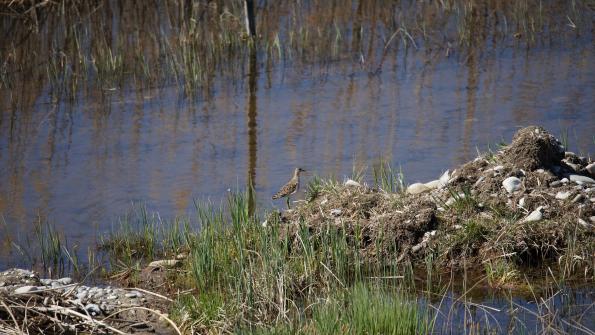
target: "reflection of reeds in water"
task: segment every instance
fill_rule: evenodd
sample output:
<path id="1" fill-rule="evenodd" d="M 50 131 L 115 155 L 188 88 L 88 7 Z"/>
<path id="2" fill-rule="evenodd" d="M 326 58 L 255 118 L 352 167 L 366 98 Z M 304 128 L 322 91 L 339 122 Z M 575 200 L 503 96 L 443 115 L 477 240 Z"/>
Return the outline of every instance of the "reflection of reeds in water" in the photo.
<path id="1" fill-rule="evenodd" d="M 241 1 L 220 0 L 207 3 L 176 1 L 164 2 L 156 6 L 131 1 L 90 3 L 74 1 L 64 1 L 30 9 L 20 2 L 3 1 L 0 5 L 0 23 L 4 28 L 4 43 L 0 50 L 3 60 L 0 66 L 0 87 L 10 89 L 34 77 L 49 83 L 54 93 L 59 94 L 78 90 L 81 83 L 91 78 L 102 88 L 113 88 L 128 83 L 141 87 L 176 84 L 188 95 L 209 94 L 215 77 L 242 79 L 250 41 L 245 36 Z M 433 2 L 406 1 L 398 3 L 390 1 L 327 2 L 318 0 L 302 2 L 278 1 L 257 9 L 258 52 L 264 64 L 291 63 L 297 66 L 328 63 L 345 60 L 354 67 L 360 65 L 372 73 L 381 71 L 385 58 L 407 48 L 422 49 L 442 55 L 481 53 L 497 46 L 521 45 L 528 46 L 549 42 L 552 38 L 588 34 L 589 20 L 585 5 L 581 2 L 527 0 L 523 1 L 487 1 L 456 0 Z"/>

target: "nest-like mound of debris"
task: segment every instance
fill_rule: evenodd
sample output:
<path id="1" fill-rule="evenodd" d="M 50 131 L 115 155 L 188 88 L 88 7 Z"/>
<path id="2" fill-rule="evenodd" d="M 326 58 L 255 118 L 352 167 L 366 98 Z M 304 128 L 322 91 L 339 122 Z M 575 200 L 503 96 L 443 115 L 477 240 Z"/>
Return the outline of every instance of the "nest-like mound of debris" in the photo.
<path id="1" fill-rule="evenodd" d="M 144 333 L 167 329 L 157 321 L 170 322 L 175 329 L 175 324 L 159 311 L 148 307 L 162 302 L 164 298 L 150 292 L 110 287 L 89 287 L 75 282 L 69 277 L 57 279 L 40 279 L 38 274 L 32 271 L 16 269 L 0 272 L 0 334 L 23 334 L 23 330 L 30 334 L 73 334 L 78 333 L 109 334 Z"/>
<path id="2" fill-rule="evenodd" d="M 351 180 L 343 185 L 323 188 L 314 198 L 293 210 L 282 213 L 284 223 L 284 236 L 298 240 L 297 234 L 304 225 L 308 227 L 310 236 L 315 237 L 333 229 L 342 234 L 353 235 L 353 244 L 368 260 L 379 259 L 389 262 L 422 259 L 431 254 L 433 259 L 455 268 L 467 264 L 480 264 L 499 259 L 511 260 L 518 264 L 535 266 L 554 261 L 562 262 L 573 271 L 592 267 L 595 262 L 595 166 L 591 160 L 566 151 L 557 139 L 542 128 L 531 126 L 518 131 L 511 144 L 494 153 L 485 154 L 451 172 L 447 170 L 440 179 L 425 183 L 416 183 L 399 193 L 385 192 L 378 187 L 369 187 Z"/>

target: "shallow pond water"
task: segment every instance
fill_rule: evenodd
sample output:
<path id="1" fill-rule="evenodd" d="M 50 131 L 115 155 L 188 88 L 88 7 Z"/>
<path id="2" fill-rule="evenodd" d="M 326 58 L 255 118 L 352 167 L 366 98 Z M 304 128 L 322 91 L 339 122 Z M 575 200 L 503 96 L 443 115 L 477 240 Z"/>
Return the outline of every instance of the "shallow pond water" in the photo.
<path id="1" fill-rule="evenodd" d="M 344 178 L 358 168 L 378 163 L 382 159 L 401 169 L 408 182 L 427 181 L 503 141 L 508 141 L 517 128 L 538 123 L 565 140 L 574 151 L 588 156 L 595 148 L 594 134 L 595 72 L 593 38 L 588 31 L 550 42 L 521 45 L 512 37 L 495 43 L 500 28 L 494 28 L 491 41 L 484 36 L 481 52 L 451 53 L 450 46 L 439 52 L 429 52 L 422 42 L 401 33 L 401 47 L 390 53 L 372 50 L 376 40 L 386 49 L 392 40 L 387 22 L 375 29 L 382 1 L 369 7 L 352 6 L 359 20 L 344 16 L 333 6 L 336 34 L 329 37 L 337 46 L 303 42 L 305 47 L 333 49 L 330 56 L 317 63 L 305 55 L 301 61 L 270 61 L 270 53 L 262 52 L 252 59 L 239 55 L 232 77 L 223 72 L 209 79 L 208 93 L 191 97 L 171 81 L 147 86 L 133 84 L 136 78 L 115 86 L 101 66 L 100 58 L 89 56 L 96 73 L 82 78 L 70 95 L 56 95 L 56 81 L 73 77 L 54 75 L 52 60 L 26 82 L 11 80 L 10 73 L 20 71 L 18 67 L 6 69 L 0 91 L 0 201 L 1 227 L 3 236 L 25 236 L 37 221 L 50 222 L 81 250 L 95 243 L 98 235 L 109 230 L 133 203 L 143 203 L 166 219 L 193 211 L 193 199 L 220 201 L 229 190 L 244 189 L 252 179 L 260 208 L 283 207 L 283 202 L 269 199 L 288 178 L 297 165 L 316 175 Z M 284 2 L 263 16 L 281 13 L 279 25 L 290 21 L 294 10 L 306 20 L 322 20 L 316 12 L 327 5 L 314 1 L 296 9 Z M 43 42 L 36 53 L 36 43 L 14 37 L 2 50 L 8 62 L 17 55 L 43 55 Z M 107 35 L 117 41 L 117 32 L 126 31 L 126 20 L 112 8 Z M 147 18 L 146 26 L 156 19 L 163 35 L 170 36 L 172 27 L 160 21 L 169 13 L 166 6 Z M 3 238 L 0 265 L 9 264 L 13 242 Z M 359 52 L 341 56 L 342 45 L 357 45 Z M 87 34 L 82 43 L 92 49 L 97 38 Z M 428 10 L 410 6 L 393 10 L 397 13 Z M 42 25 L 39 36 L 54 36 L 55 31 Z M 11 34 L 14 27 L 3 21 L 4 33 Z M 262 23 L 266 34 L 274 30 L 270 23 Z M 285 25 L 277 34 L 292 34 Z M 447 32 L 458 31 L 446 21 Z M 364 49 L 366 37 L 369 41 L 369 52 Z M 67 51 L 68 37 L 62 48 Z"/>

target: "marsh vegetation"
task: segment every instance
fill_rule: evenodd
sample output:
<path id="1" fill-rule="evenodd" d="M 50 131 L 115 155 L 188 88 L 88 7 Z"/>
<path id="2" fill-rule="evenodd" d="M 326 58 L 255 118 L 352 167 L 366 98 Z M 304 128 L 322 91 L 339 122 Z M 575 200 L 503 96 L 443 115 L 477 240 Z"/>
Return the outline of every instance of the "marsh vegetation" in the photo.
<path id="1" fill-rule="evenodd" d="M 342 334 L 465 334 L 593 333 L 595 272 L 592 186 L 560 180 L 571 172 L 585 176 L 594 144 L 590 114 L 593 65 L 593 1 L 472 1 L 257 1 L 256 38 L 245 33 L 242 1 L 0 1 L 0 165 L 0 264 L 31 266 L 51 279 L 67 275 L 77 281 L 146 289 L 168 299 L 146 302 L 153 311 L 159 309 L 185 333 Z M 518 124 L 543 122 L 560 134 L 562 144 L 579 152 L 523 167 L 526 152 L 513 144 L 486 145 L 513 134 Z M 27 303 L 34 300 L 36 311 L 43 311 L 47 293 L 2 300 L 11 308 L 0 308 L 0 331 L 63 332 L 48 319 L 28 324 Z M 279 211 L 267 199 L 296 165 L 305 164 L 313 171 L 293 211 Z M 408 185 L 454 167 L 448 183 L 419 194 L 408 194 Z M 522 180 L 522 190 L 507 195 L 501 184 L 508 176 Z M 84 330 L 112 331 L 85 318 Z M 58 292 L 76 310 L 73 293 Z M 537 209 L 542 218 L 538 223 L 525 219 Z M 127 332 L 134 328 L 128 323 L 117 325 Z M 169 261 L 158 267 L 148 265 L 158 260 Z M 475 157 L 476 144 L 484 152 Z"/>

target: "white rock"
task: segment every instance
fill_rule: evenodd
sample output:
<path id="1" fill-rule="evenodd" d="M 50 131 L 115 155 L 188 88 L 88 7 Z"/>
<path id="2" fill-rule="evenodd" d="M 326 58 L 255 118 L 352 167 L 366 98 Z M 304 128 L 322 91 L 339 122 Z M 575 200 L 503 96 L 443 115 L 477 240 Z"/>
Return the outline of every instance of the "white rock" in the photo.
<path id="1" fill-rule="evenodd" d="M 564 184 L 569 182 L 569 179 L 567 178 L 562 178 L 560 181 Z"/>
<path id="2" fill-rule="evenodd" d="M 76 297 L 77 298 L 82 300 L 82 299 L 86 298 L 88 293 L 86 292 L 88 291 L 82 291 L 80 292 L 75 295 Z"/>
<path id="3" fill-rule="evenodd" d="M 440 186 L 438 187 L 442 188 L 446 186 L 449 183 L 450 179 L 450 170 L 446 170 L 441 176 L 439 179 L 440 183 Z"/>
<path id="4" fill-rule="evenodd" d="M 453 228 L 458 230 L 463 228 L 463 226 L 461 225 L 454 225 Z"/>
<path id="5" fill-rule="evenodd" d="M 101 310 L 99 306 L 96 304 L 88 304 L 85 306 L 85 310 L 92 316 L 97 316 L 101 314 Z"/>
<path id="6" fill-rule="evenodd" d="M 170 260 L 159 260 L 149 263 L 148 267 L 151 268 L 171 268 L 176 266 L 180 264 L 182 262 L 179 260 L 174 259 Z"/>
<path id="7" fill-rule="evenodd" d="M 555 196 L 555 198 L 561 200 L 565 200 L 569 198 L 572 193 L 573 192 L 567 191 L 566 192 L 560 191 Z"/>
<path id="8" fill-rule="evenodd" d="M 590 163 L 592 164 L 587 165 L 585 168 L 586 171 L 593 176 L 595 176 L 595 163 Z"/>
<path id="9" fill-rule="evenodd" d="M 428 182 L 424 184 L 428 189 L 436 189 L 441 187 L 441 183 L 440 180 L 435 180 Z"/>
<path id="10" fill-rule="evenodd" d="M 426 191 L 430 190 L 427 186 L 421 183 L 416 183 L 409 185 L 406 191 L 409 194 L 417 194 L 422 193 Z"/>
<path id="11" fill-rule="evenodd" d="M 68 285 L 72 283 L 74 281 L 69 277 L 66 277 L 56 280 L 63 285 Z"/>
<path id="12" fill-rule="evenodd" d="M 38 291 L 38 289 L 36 286 L 32 286 L 28 285 L 29 286 L 23 286 L 18 288 L 13 291 L 14 294 L 23 294 L 32 293 Z"/>
<path id="13" fill-rule="evenodd" d="M 347 179 L 349 180 L 345 181 L 344 185 L 348 187 L 359 187 L 363 186 L 359 183 L 351 179 Z"/>
<path id="14" fill-rule="evenodd" d="M 577 183 L 579 182 L 586 183 L 595 184 L 595 180 L 591 178 L 585 176 L 573 174 L 572 174 L 570 175 L 569 176 L 569 180 Z"/>
<path id="15" fill-rule="evenodd" d="M 261 225 L 263 227 L 267 227 L 268 225 L 268 220 L 266 220 L 262 222 Z"/>
<path id="16" fill-rule="evenodd" d="M 521 185 L 521 181 L 519 178 L 515 177 L 507 177 L 502 183 L 503 186 L 508 193 L 512 193 L 520 189 Z"/>
<path id="17" fill-rule="evenodd" d="M 118 296 L 116 295 L 111 295 L 107 297 L 106 298 L 106 299 L 111 300 L 119 299 L 118 298 Z"/>
<path id="18" fill-rule="evenodd" d="M 540 221 L 543 217 L 543 208 L 544 207 L 540 206 L 539 207 L 522 220 L 524 221 L 522 222 L 533 222 Z"/>
<path id="19" fill-rule="evenodd" d="M 331 215 L 334 216 L 340 216 L 342 212 L 342 210 L 340 209 L 332 209 L 330 212 Z"/>
<path id="20" fill-rule="evenodd" d="M 523 197 L 519 200 L 518 205 L 519 207 L 524 208 L 525 202 L 525 197 Z"/>
<path id="21" fill-rule="evenodd" d="M 48 286 L 50 286 L 52 282 L 52 280 L 50 279 L 40 279 L 41 284 Z"/>
<path id="22" fill-rule="evenodd" d="M 592 223 L 595 223 L 595 216 L 592 216 L 589 218 Z"/>
<path id="23" fill-rule="evenodd" d="M 137 291 L 132 291 L 130 292 L 125 294 L 125 297 L 130 298 L 138 298 L 142 297 L 142 293 L 141 293 Z"/>

